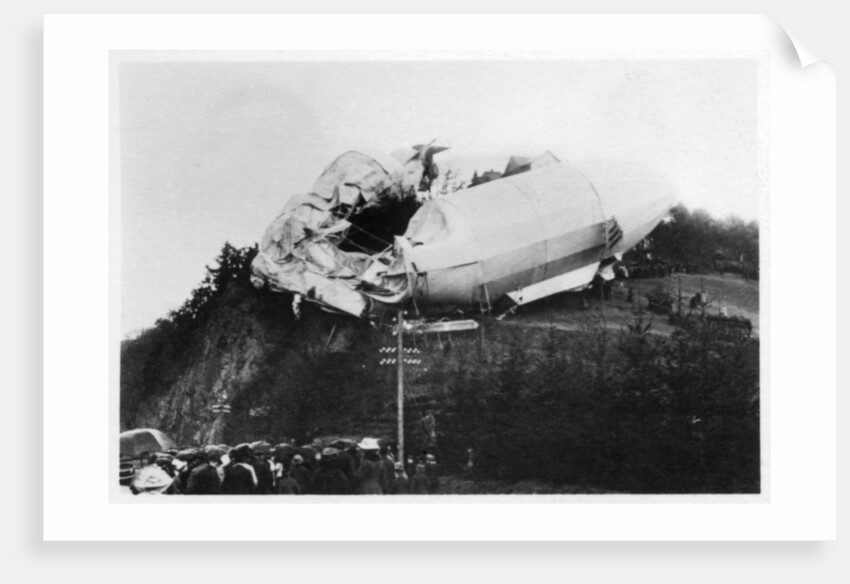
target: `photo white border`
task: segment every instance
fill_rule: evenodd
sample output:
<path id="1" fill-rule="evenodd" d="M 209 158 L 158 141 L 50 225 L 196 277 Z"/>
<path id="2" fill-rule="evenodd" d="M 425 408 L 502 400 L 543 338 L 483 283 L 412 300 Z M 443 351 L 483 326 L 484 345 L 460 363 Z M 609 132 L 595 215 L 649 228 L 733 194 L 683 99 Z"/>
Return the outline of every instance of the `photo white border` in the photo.
<path id="1" fill-rule="evenodd" d="M 771 319 L 763 308 L 762 341 L 772 355 L 762 363 L 771 382 L 770 503 L 755 504 L 610 504 L 446 504 L 435 502 L 408 504 L 216 505 L 213 514 L 205 504 L 125 505 L 108 503 L 109 465 L 89 464 L 87 480 L 79 485 L 44 481 L 44 539 L 293 539 L 306 540 L 385 539 L 390 525 L 395 539 L 455 540 L 640 539 L 829 539 L 835 536 L 835 298 L 835 232 L 815 210 L 835 207 L 835 90 L 832 69 L 819 63 L 802 71 L 785 35 L 773 22 L 757 17 L 486 15 L 349 16 L 273 15 L 147 16 L 46 16 L 45 21 L 45 113 L 44 412 L 45 476 L 73 476 L 75 460 L 62 456 L 63 436 L 87 436 L 89 461 L 109 461 L 109 395 L 117 385 L 117 348 L 120 334 L 117 305 L 119 280 L 107 276 L 121 262 L 109 220 L 108 155 L 109 52 L 117 50 L 250 50 L 257 51 L 350 49 L 380 51 L 384 57 L 439 48 L 470 52 L 486 46 L 496 59 L 517 48 L 564 56 L 574 50 L 615 59 L 630 55 L 676 56 L 705 51 L 771 51 L 771 199 L 762 216 L 763 233 L 769 233 L 768 268 Z M 805 322 L 793 316 L 811 283 L 799 275 L 801 266 L 818 275 L 824 301 Z M 88 250 L 87 288 L 73 286 L 81 267 L 67 260 L 69 247 Z M 413 37 L 405 32 L 412 26 L 439 31 L 445 40 Z M 780 313 L 783 327 L 795 326 L 794 335 L 774 335 Z M 336 519 L 332 533 L 317 518 L 330 512 Z M 802 346 L 798 339 L 832 339 Z M 295 522 L 299 529 L 282 531 L 278 526 Z M 817 375 L 802 364 L 818 364 Z M 814 258 L 808 249 L 824 251 Z"/>

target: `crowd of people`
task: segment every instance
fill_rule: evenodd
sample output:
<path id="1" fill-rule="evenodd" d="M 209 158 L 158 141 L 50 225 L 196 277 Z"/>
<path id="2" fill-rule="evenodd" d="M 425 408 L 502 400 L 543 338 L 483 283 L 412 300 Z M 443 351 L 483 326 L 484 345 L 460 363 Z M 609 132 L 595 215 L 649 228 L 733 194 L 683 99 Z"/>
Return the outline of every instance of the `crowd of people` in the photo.
<path id="1" fill-rule="evenodd" d="M 224 445 L 209 445 L 202 448 L 174 449 L 163 452 L 145 452 L 136 457 L 121 457 L 120 482 L 134 494 L 207 495 L 331 495 L 434 494 L 439 492 L 438 464 L 434 455 L 426 451 L 415 457 L 408 457 L 404 462 L 396 460 L 397 451 L 391 444 L 382 444 L 373 438 L 365 438 L 357 444 L 342 440 L 325 447 L 296 447 L 289 444 L 281 444 L 275 447 L 264 441 L 240 444 L 231 448 Z"/>

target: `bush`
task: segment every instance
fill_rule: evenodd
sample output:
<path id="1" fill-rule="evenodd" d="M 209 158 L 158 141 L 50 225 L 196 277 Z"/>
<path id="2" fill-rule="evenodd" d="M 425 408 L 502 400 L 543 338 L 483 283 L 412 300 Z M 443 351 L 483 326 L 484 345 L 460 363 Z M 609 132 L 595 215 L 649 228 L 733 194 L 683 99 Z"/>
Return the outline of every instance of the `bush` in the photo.
<path id="1" fill-rule="evenodd" d="M 660 277 L 672 270 L 684 272 L 732 271 L 757 280 L 759 271 L 759 227 L 756 221 L 745 222 L 738 217 L 729 217 L 724 220 L 718 220 L 703 210 L 690 211 L 682 205 L 676 205 L 671 210 L 668 219 L 657 226 L 646 242 L 625 254 L 625 259 L 632 277 Z"/>
<path id="2" fill-rule="evenodd" d="M 553 343 L 550 336 L 540 348 L 517 343 L 493 371 L 478 379 L 473 373 L 451 384 L 457 410 L 441 440 L 444 458 L 458 470 L 468 446 L 475 449 L 475 471 L 478 479 L 549 481 L 570 488 L 596 488 L 635 493 L 704 493 L 759 492 L 760 482 L 758 340 L 746 338 L 727 339 L 710 326 L 692 327 L 668 337 L 652 334 L 652 320 L 637 322 L 616 336 L 602 327 Z"/>

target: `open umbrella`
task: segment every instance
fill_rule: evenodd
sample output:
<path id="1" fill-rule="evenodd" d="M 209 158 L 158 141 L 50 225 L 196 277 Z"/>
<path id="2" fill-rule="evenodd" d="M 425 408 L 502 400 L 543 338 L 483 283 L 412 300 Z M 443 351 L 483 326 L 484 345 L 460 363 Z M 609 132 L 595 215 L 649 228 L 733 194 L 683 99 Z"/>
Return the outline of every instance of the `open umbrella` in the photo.
<path id="1" fill-rule="evenodd" d="M 298 451 L 297 447 L 286 443 L 282 443 L 275 446 L 272 452 L 273 458 L 282 463 L 288 464 L 291 459 Z"/>
<path id="2" fill-rule="evenodd" d="M 348 450 L 356 446 L 357 442 L 353 440 L 341 438 L 333 441 L 328 446 L 341 450 Z"/>
<path id="3" fill-rule="evenodd" d="M 120 434 L 120 455 L 125 456 L 136 457 L 145 452 L 163 452 L 176 446 L 170 438 L 160 431 L 155 429 L 135 429 Z"/>

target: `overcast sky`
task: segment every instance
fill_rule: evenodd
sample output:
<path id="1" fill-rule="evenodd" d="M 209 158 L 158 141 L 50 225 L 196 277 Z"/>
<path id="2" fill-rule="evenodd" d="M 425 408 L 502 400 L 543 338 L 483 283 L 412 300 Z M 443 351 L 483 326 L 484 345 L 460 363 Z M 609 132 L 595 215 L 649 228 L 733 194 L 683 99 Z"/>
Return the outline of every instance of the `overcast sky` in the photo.
<path id="1" fill-rule="evenodd" d="M 510 154 L 533 156 L 549 150 L 562 160 L 621 159 L 641 162 L 668 175 L 682 202 L 691 208 L 704 208 L 719 218 L 734 214 L 748 220 L 757 218 L 760 181 L 758 170 L 758 65 L 750 60 L 662 60 L 574 61 L 467 61 L 122 63 L 118 73 L 122 223 L 122 331 L 126 335 L 148 326 L 184 302 L 226 240 L 241 246 L 256 242 L 291 194 L 307 191 L 324 167 L 345 150 L 362 149 L 389 153 L 398 147 L 438 139 L 452 148 L 436 158 L 441 169 L 451 166 L 467 171 L 502 167 Z"/>

